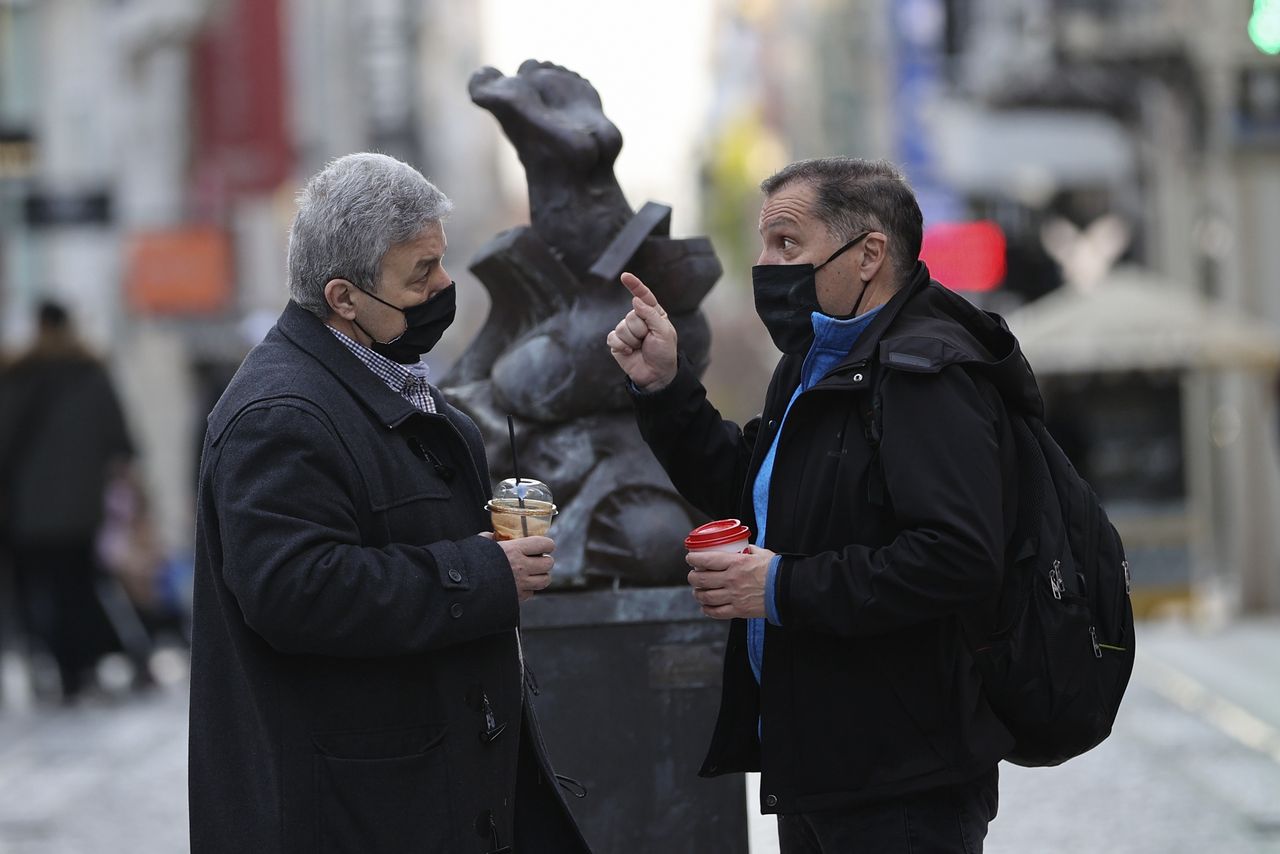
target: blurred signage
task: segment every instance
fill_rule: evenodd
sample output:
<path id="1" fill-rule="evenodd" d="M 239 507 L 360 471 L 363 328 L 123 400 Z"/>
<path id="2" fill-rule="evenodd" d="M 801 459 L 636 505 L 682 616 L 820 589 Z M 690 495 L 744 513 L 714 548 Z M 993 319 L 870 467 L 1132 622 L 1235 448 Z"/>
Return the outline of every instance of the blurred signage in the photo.
<path id="1" fill-rule="evenodd" d="M 293 158 L 287 132 L 280 0 L 229 0 L 216 5 L 206 30 L 199 36 L 194 49 L 193 81 L 196 123 L 194 142 L 197 184 L 228 194 L 271 192 L 289 176 Z"/>
<path id="2" fill-rule="evenodd" d="M 26 196 L 24 203 L 24 215 L 26 223 L 33 228 L 63 226 L 105 225 L 110 223 L 112 216 L 110 195 L 104 189 L 78 192 L 50 191 L 35 191 Z"/>
<path id="3" fill-rule="evenodd" d="M 33 137 L 29 131 L 0 130 L 0 180 L 29 178 L 33 171 L 35 154 Z"/>
<path id="4" fill-rule="evenodd" d="M 920 257 L 927 265 L 932 276 L 952 290 L 975 292 L 991 291 L 1001 285 L 1006 275 L 1006 241 L 1004 233 L 996 223 L 988 221 L 962 223 L 941 223 L 925 228 Z"/>
<path id="5" fill-rule="evenodd" d="M 131 238 L 128 248 L 125 284 L 126 297 L 131 308 L 139 314 L 211 314 L 220 312 L 230 306 L 233 298 L 233 276 L 230 244 L 225 232 L 217 228 L 200 226 L 174 230 L 138 233 Z"/>

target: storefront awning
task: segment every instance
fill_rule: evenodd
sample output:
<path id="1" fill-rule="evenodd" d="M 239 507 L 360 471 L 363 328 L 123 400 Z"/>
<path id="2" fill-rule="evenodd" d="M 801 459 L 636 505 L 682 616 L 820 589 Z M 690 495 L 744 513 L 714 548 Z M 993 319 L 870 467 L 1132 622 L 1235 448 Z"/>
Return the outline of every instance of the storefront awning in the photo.
<path id="1" fill-rule="evenodd" d="M 1089 292 L 1068 285 L 1007 315 L 1007 321 L 1037 375 L 1134 371 L 1171 371 L 1211 369 L 1274 371 L 1280 368 L 1280 326 L 1245 316 L 1190 292 L 1186 286 L 1138 267 L 1121 267 Z"/>

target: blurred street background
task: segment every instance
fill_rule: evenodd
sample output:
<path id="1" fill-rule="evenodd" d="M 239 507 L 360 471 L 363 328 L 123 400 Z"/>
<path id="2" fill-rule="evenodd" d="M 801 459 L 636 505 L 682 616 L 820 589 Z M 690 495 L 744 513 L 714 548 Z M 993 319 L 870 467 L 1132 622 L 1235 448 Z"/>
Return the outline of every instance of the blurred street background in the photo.
<path id="1" fill-rule="evenodd" d="M 1174 624 L 1148 625 L 1140 638 L 1142 652 L 1113 736 L 1096 749 L 1057 768 L 1025 769 L 1002 764 L 1000 814 L 991 827 L 986 849 L 991 854 L 1067 854 L 1102 851 L 1124 854 L 1269 854 L 1280 851 L 1280 661 L 1280 619 L 1246 621 L 1208 637 Z M 100 697 L 79 707 L 32 715 L 0 717 L 0 853 L 5 854 L 167 854 L 186 850 L 186 687 L 177 682 L 142 697 Z M 750 854 L 777 854 L 775 819 L 760 816 L 753 797 L 749 806 Z M 590 794 L 580 808 L 591 809 Z"/>
<path id="2" fill-rule="evenodd" d="M 83 544 L 103 568 L 94 592 L 105 610 L 103 658 L 79 668 L 23 633 L 18 574 L 0 565 L 0 854 L 185 851 L 186 658 L 195 475 L 205 416 L 245 354 L 266 332 L 286 302 L 285 251 L 296 189 L 335 155 L 381 150 L 414 164 L 453 198 L 448 267 L 459 283 L 459 320 L 429 358 L 440 376 L 485 322 L 488 296 L 466 263 L 493 234 L 528 221 L 523 170 L 492 117 L 469 102 L 467 78 L 485 64 L 511 75 L 525 58 L 555 61 L 591 80 L 625 141 L 615 172 L 634 209 L 651 200 L 673 206 L 672 235 L 711 237 L 726 273 L 704 303 L 713 331 L 709 394 L 727 417 L 745 421 L 758 410 L 776 354 L 753 312 L 750 291 L 760 180 L 793 159 L 834 154 L 889 158 L 904 168 L 927 219 L 924 256 L 936 278 L 1009 321 L 1045 390 L 1051 430 L 1098 492 L 1123 536 L 1134 576 L 1140 659 L 1113 738 L 1059 769 L 1003 768 L 1001 812 L 987 844 L 991 852 L 1280 852 L 1280 421 L 1280 0 L 647 0 L 643 3 L 498 0 L 0 0 L 0 354 L 7 361 L 74 336 L 100 361 L 117 402 L 77 429 L 96 440 L 118 416 L 124 426 L 100 481 L 78 487 L 107 510 Z M 776 850 L 776 839 L 751 802 L 753 852 Z M 57 445 L 69 458 L 83 449 L 74 431 Z M 12 404 L 0 420 L 22 432 Z M 13 509 L 39 521 L 43 504 Z"/>

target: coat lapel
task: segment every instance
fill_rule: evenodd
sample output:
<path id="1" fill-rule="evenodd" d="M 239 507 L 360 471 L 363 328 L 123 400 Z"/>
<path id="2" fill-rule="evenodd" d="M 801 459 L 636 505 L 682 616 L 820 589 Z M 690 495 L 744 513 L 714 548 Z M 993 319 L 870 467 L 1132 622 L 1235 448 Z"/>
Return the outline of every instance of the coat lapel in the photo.
<path id="1" fill-rule="evenodd" d="M 290 300 L 277 324 L 281 333 L 293 343 L 318 361 L 366 407 L 373 412 L 378 421 L 392 428 L 398 426 L 419 411 L 401 395 L 393 391 L 378 377 L 355 357 L 334 335 L 327 325 L 315 315 Z"/>

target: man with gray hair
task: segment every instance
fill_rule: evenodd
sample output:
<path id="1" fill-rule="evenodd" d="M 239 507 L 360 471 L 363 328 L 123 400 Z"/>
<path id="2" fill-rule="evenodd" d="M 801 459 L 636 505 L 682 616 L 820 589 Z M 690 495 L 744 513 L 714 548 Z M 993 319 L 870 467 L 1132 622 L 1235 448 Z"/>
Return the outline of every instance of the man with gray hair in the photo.
<path id="1" fill-rule="evenodd" d="M 782 854 L 829 852 L 978 852 L 997 807 L 997 764 L 1014 742 L 983 693 L 965 629 L 990 627 L 1000 591 L 1016 481 L 1008 406 L 1035 412 L 1039 392 L 1013 337 L 999 322 L 933 280 L 921 260 L 922 214 L 911 189 L 892 164 L 837 157 L 793 163 L 765 181 L 759 224 L 762 249 L 751 276 L 757 312 L 781 356 L 765 396 L 763 415 L 742 427 L 721 418 L 678 350 L 675 328 L 649 289 L 634 276 L 622 274 L 634 306 L 606 339 L 613 356 L 629 377 L 641 433 L 684 497 L 712 518 L 738 517 L 755 532 L 755 543 L 742 553 L 690 552 L 688 582 L 705 615 L 730 622 L 720 712 L 702 775 L 761 771 L 761 811 L 777 814 Z"/>
<path id="2" fill-rule="evenodd" d="M 288 244 L 289 302 L 278 322 L 247 357 L 209 417 L 198 485 L 196 573 L 192 646 L 189 789 L 192 851 L 203 852 L 586 852 L 545 754 L 526 691 L 518 638 L 519 604 L 549 585 L 554 542 L 539 535 L 495 542 L 483 506 L 492 492 L 479 429 L 432 387 L 422 359 L 453 320 L 455 286 L 443 265 L 450 200 L 411 166 L 381 154 L 353 154 L 333 161 L 303 188 Z"/>

